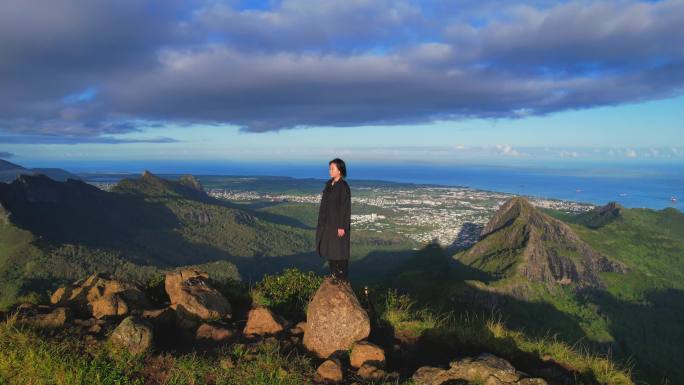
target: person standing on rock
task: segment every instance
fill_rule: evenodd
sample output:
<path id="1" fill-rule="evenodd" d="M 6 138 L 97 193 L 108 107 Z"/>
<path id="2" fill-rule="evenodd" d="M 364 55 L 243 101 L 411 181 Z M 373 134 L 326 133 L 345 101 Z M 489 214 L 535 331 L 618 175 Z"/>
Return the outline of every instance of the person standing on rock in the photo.
<path id="1" fill-rule="evenodd" d="M 318 222 L 316 232 L 316 245 L 318 255 L 328 260 L 331 275 L 334 280 L 348 281 L 348 265 L 350 254 L 351 191 L 345 179 L 347 175 L 346 166 L 343 160 L 336 158 L 329 162 L 329 172 L 330 178 L 326 183 L 324 188 L 319 209 Z"/>

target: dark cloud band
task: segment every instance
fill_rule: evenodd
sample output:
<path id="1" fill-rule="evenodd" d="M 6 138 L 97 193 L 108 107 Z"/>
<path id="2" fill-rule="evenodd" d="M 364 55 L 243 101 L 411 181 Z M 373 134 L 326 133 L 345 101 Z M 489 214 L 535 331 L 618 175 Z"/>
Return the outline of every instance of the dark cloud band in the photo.
<path id="1" fill-rule="evenodd" d="M 81 138 L 91 142 L 93 137 L 140 131 L 137 121 L 239 125 L 244 131 L 259 132 L 297 127 L 379 124 L 408 124 L 438 120 L 541 115 L 564 110 L 636 102 L 679 95 L 684 89 L 684 46 L 676 42 L 684 33 L 684 2 L 603 1 L 559 3 L 540 1 L 525 6 L 495 1 L 471 3 L 387 1 L 368 2 L 284 0 L 271 9 L 237 9 L 226 3 L 193 1 L 156 3 L 127 0 L 96 2 L 55 1 L 47 13 L 43 1 L 3 1 L 0 10 L 0 129 L 16 136 Z"/>

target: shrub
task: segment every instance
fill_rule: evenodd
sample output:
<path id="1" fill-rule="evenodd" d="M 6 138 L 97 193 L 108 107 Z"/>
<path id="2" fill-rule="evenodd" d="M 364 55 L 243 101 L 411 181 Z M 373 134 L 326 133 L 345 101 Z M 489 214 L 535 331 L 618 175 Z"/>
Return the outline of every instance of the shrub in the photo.
<path id="1" fill-rule="evenodd" d="M 306 307 L 310 299 L 323 281 L 323 277 L 318 275 L 311 271 L 303 272 L 295 268 L 287 268 L 281 274 L 271 275 L 267 275 L 255 285 L 251 292 L 251 296 L 254 303 L 266 306 L 283 315 L 288 318 L 301 318 L 305 315 Z"/>

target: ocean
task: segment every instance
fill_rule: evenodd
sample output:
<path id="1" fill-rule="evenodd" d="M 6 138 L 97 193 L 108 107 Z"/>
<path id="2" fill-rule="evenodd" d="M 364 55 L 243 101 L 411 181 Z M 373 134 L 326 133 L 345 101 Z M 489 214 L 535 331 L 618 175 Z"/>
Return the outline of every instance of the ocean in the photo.
<path id="1" fill-rule="evenodd" d="M 348 180 L 353 189 L 353 179 L 378 180 L 450 186 L 462 186 L 485 190 L 590 203 L 600 205 L 614 200 L 627 207 L 642 207 L 656 209 L 675 207 L 681 210 L 684 203 L 684 164 L 621 164 L 587 163 L 568 165 L 545 165 L 541 166 L 519 165 L 512 166 L 459 164 L 455 165 L 440 165 L 420 163 L 393 162 L 389 163 L 351 162 L 347 160 Z M 328 159 L 319 164 L 284 162 L 238 162 L 234 161 L 216 162 L 179 162 L 157 161 L 54 165 L 50 167 L 62 167 L 70 171 L 79 173 L 101 171 L 139 173 L 146 169 L 159 174 L 191 173 L 197 175 L 286 176 L 297 178 L 328 178 Z M 673 202 L 672 197 L 678 198 L 681 202 Z"/>

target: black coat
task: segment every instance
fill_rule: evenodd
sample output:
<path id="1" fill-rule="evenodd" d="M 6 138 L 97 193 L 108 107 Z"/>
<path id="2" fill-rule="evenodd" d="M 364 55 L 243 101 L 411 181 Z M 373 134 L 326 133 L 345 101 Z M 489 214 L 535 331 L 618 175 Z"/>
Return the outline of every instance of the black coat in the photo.
<path id="1" fill-rule="evenodd" d="M 327 259 L 334 260 L 348 260 L 350 257 L 350 233 L 351 211 L 351 192 L 348 184 L 342 177 L 332 186 L 333 177 L 326 182 L 323 192 L 319 209 L 318 221 L 316 231 L 316 246 L 318 255 Z M 344 229 L 345 233 L 343 237 L 338 237 L 338 228 Z"/>

